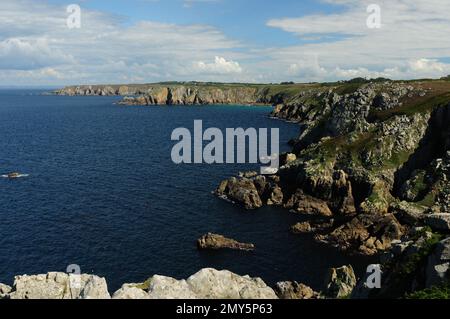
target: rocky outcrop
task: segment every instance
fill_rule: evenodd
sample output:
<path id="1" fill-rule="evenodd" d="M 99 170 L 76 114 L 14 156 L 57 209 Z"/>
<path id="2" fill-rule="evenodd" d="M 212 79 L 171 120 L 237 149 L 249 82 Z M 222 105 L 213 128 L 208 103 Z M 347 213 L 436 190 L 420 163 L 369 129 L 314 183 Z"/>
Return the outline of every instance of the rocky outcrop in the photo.
<path id="1" fill-rule="evenodd" d="M 74 86 L 64 88 L 53 92 L 53 94 L 71 96 L 122 96 L 124 97 L 120 104 L 127 105 L 140 105 L 144 106 L 153 105 L 195 105 L 214 104 L 265 105 L 270 104 L 275 97 L 270 93 L 272 87 L 276 87 L 276 85 L 261 85 L 206 83 L 183 83 L 160 83 L 145 85 L 96 85 Z"/>
<path id="2" fill-rule="evenodd" d="M 232 201 L 254 209 L 274 203 L 289 210 L 303 215 L 306 219 L 290 228 L 293 233 L 312 233 L 317 241 L 334 246 L 346 252 L 375 256 L 389 250 L 394 242 L 400 239 L 412 227 L 428 225 L 441 233 L 448 230 L 446 214 L 450 213 L 450 131 L 448 124 L 450 120 L 450 98 L 447 93 L 450 89 L 450 83 L 424 82 L 409 83 L 386 81 L 379 81 L 372 83 L 362 81 L 324 86 L 308 87 L 273 101 L 275 105 L 271 116 L 301 123 L 302 129 L 300 136 L 292 141 L 293 149 L 290 156 L 283 154 L 280 158 L 281 166 L 277 174 L 265 179 L 265 186 L 261 187 L 255 181 L 264 177 L 250 177 L 254 188 L 242 181 L 241 191 L 245 189 L 260 197 L 256 205 L 246 204 L 250 199 L 233 200 L 233 192 L 216 192 Z"/>
<path id="3" fill-rule="evenodd" d="M 350 221 L 328 233 L 323 235 L 319 234 L 315 236 L 316 240 L 333 246 L 343 251 L 365 255 L 374 255 L 390 248 L 393 241 L 400 239 L 404 233 L 404 229 L 392 214 L 385 215 L 379 214 L 361 214 Z"/>
<path id="4" fill-rule="evenodd" d="M 105 279 L 92 275 L 78 275 L 54 272 L 45 275 L 21 276 L 15 277 L 14 284 L 10 292 L 5 295 L 11 299 L 109 299 L 110 297 Z"/>
<path id="5" fill-rule="evenodd" d="M 235 250 L 250 251 L 255 249 L 254 244 L 248 243 L 241 243 L 233 239 L 227 238 L 221 235 L 210 233 L 207 234 L 198 239 L 197 244 L 198 248 L 203 250 L 207 249 L 211 250 L 228 249 Z"/>
<path id="6" fill-rule="evenodd" d="M 120 289 L 113 294 L 112 299 L 130 299 L 128 300 L 137 299 L 150 299 L 150 297 L 148 293 L 141 288 L 142 284 L 124 284 Z"/>
<path id="7" fill-rule="evenodd" d="M 292 233 L 297 234 L 301 234 L 310 233 L 314 230 L 313 229 L 310 223 L 311 222 L 300 222 L 302 223 L 298 223 L 292 226 L 291 225 L 291 229 Z"/>
<path id="8" fill-rule="evenodd" d="M 8 296 L 12 289 L 10 286 L 3 284 L 0 283 L 0 299 L 6 298 Z"/>
<path id="9" fill-rule="evenodd" d="M 177 86 L 169 86 L 165 87 L 161 86 L 152 87 L 143 95 L 135 98 L 129 97 L 122 100 L 121 104 L 130 105 L 191 105 L 214 104 L 262 104 L 258 102 L 260 98 L 258 94 L 258 89 L 253 87 L 239 86 L 189 86 L 179 85 Z"/>
<path id="10" fill-rule="evenodd" d="M 426 272 L 426 282 L 425 284 L 427 288 L 432 287 L 448 284 L 450 281 L 450 237 L 437 244 L 433 252 L 428 258 Z"/>
<path id="11" fill-rule="evenodd" d="M 138 285 L 142 291 L 139 295 L 143 292 L 151 299 L 277 299 L 277 295 L 275 294 L 274 290 L 269 287 L 259 278 L 251 278 L 248 276 L 240 276 L 228 271 L 218 271 L 214 269 L 204 269 L 185 280 L 177 280 L 173 278 L 161 276 L 152 276 L 146 283 Z M 135 292 L 123 293 L 130 289 L 130 287 L 123 287 L 122 292 L 115 297 L 127 295 L 138 294 Z"/>
<path id="12" fill-rule="evenodd" d="M 315 299 L 319 298 L 319 293 L 314 291 L 312 288 L 301 283 L 288 281 L 286 282 L 277 282 L 275 290 L 280 299 Z"/>
<path id="13" fill-rule="evenodd" d="M 228 180 L 222 182 L 216 190 L 215 193 L 219 196 L 223 198 L 242 205 L 248 210 L 259 208 L 263 206 L 263 204 L 260 195 L 255 185 L 254 180 L 246 178 L 237 178 L 233 177 Z"/>
<path id="14" fill-rule="evenodd" d="M 328 206 L 327 202 L 305 194 L 300 189 L 295 193 L 294 193 L 284 206 L 285 208 L 290 209 L 298 213 L 305 214 L 309 214 L 311 215 L 329 217 L 334 215 Z"/>
<path id="15" fill-rule="evenodd" d="M 350 296 L 357 283 L 356 277 L 352 266 L 343 266 L 339 268 L 331 268 L 328 275 L 326 279 L 326 286 L 325 293 L 328 297 L 335 298 L 345 298 Z"/>
<path id="16" fill-rule="evenodd" d="M 252 278 L 248 276 L 241 276 L 225 270 L 221 271 L 209 268 L 201 270 L 186 280 L 177 280 L 173 278 L 157 275 L 153 276 L 143 283 L 125 284 L 113 294 L 113 299 L 278 299 L 273 289 L 269 287 L 259 278 Z M 44 275 L 22 276 L 17 276 L 12 288 L 0 283 L 0 298 L 13 299 L 111 299 L 105 279 L 92 275 L 77 275 L 62 273 L 49 273 Z"/>

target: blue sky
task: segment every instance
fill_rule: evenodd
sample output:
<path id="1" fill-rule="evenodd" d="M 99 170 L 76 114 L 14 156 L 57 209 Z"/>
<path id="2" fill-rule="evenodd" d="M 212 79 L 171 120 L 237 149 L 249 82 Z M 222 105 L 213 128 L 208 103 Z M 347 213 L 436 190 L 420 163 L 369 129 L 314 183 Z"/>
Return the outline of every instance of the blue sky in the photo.
<path id="1" fill-rule="evenodd" d="M 448 38 L 450 27 L 450 2 L 445 0 L 304 0 L 126 0 L 0 0 L 0 85 L 14 85 L 147 82 L 174 80 L 269 82 L 290 81 L 304 82 L 340 80 L 358 76 L 371 77 L 383 76 L 397 79 L 439 77 L 450 73 L 450 44 Z M 66 23 L 68 15 L 66 9 L 69 4 L 78 4 L 81 8 L 81 29 L 68 29 Z M 379 9 L 380 28 L 369 28 L 367 22 L 372 13 L 367 7 L 375 2 Z"/>
<path id="2" fill-rule="evenodd" d="M 90 0 L 79 2 L 83 7 L 110 13 L 123 20 L 126 25 L 149 19 L 163 23 L 184 24 L 203 24 L 216 27 L 224 32 L 228 36 L 264 46 L 271 45 L 291 45 L 303 42 L 300 37 L 266 26 L 267 21 L 275 17 L 295 17 L 318 13 L 331 13 L 339 11 L 339 6 L 327 4 L 323 2 L 311 0 L 285 0 L 275 1 L 253 0 L 208 0 L 204 1 L 194 0 L 190 1 L 180 0 L 132 0 L 128 1 L 118 0 Z M 77 1 L 53 0 L 51 3 L 67 5 Z"/>

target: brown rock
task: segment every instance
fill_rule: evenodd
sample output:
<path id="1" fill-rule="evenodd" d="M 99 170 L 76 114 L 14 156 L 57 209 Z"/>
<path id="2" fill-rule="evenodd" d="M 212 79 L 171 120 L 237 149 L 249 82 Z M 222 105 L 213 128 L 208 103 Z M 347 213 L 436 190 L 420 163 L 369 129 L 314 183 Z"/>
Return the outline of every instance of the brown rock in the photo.
<path id="1" fill-rule="evenodd" d="M 329 217 L 333 215 L 327 203 L 323 200 L 304 194 L 302 190 L 297 190 L 296 194 L 293 194 L 286 204 L 284 208 L 290 209 L 294 209 L 296 212 L 304 214 L 315 215 Z"/>
<path id="2" fill-rule="evenodd" d="M 218 196 L 225 198 L 242 205 L 249 210 L 260 208 L 263 204 L 259 193 L 255 185 L 253 180 L 246 178 L 237 178 L 233 177 L 228 180 L 221 182 L 218 188 L 215 192 Z"/>
<path id="3" fill-rule="evenodd" d="M 298 223 L 292 226 L 291 228 L 291 232 L 295 234 L 299 234 L 310 233 L 314 230 L 309 222 L 301 222 L 303 223 Z"/>
<path id="4" fill-rule="evenodd" d="M 388 250 L 391 246 L 391 242 L 395 240 L 399 240 L 404 233 L 404 229 L 392 214 L 361 214 L 350 221 L 339 227 L 330 233 L 325 235 L 316 235 L 315 238 L 317 241 L 326 243 L 345 251 L 349 250 L 355 252 L 365 255 L 373 255 L 381 251 Z"/>
<path id="5" fill-rule="evenodd" d="M 280 187 L 279 186 L 275 186 L 272 190 L 270 195 L 267 201 L 267 205 L 274 205 L 278 206 L 283 204 L 283 198 L 284 196 L 282 191 Z"/>
<path id="6" fill-rule="evenodd" d="M 254 250 L 255 246 L 250 243 L 241 243 L 233 239 L 227 238 L 221 235 L 211 233 L 207 233 L 209 234 L 203 235 L 199 240 L 198 238 L 197 244 L 199 249 L 212 249 L 210 250 L 227 249 L 247 251 Z"/>
<path id="7" fill-rule="evenodd" d="M 301 283 L 287 281 L 285 282 L 279 282 L 276 284 L 275 291 L 280 299 L 313 299 L 317 298 L 319 294 L 309 287 Z"/>
<path id="8" fill-rule="evenodd" d="M 342 298 L 350 296 L 357 283 L 356 277 L 353 269 L 351 265 L 347 266 L 343 266 L 339 268 L 331 268 L 326 279 L 326 295 L 332 298 Z"/>

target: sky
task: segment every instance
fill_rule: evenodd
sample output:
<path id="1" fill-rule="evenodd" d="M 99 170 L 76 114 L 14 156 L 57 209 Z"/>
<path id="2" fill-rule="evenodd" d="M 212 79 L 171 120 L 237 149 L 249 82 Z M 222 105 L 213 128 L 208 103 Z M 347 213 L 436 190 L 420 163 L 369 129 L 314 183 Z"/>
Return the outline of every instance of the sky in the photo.
<path id="1" fill-rule="evenodd" d="M 394 79 L 437 78 L 450 74 L 450 1 L 442 0 L 191 0 L 0 0 L 0 86 L 56 86 L 78 84 L 151 83 L 162 81 L 197 81 L 275 83 L 284 81 L 313 82 L 344 80 L 356 77 L 386 77 Z M 67 12 L 68 6 L 74 4 L 80 7 L 80 27 L 73 27 L 73 12 Z"/>

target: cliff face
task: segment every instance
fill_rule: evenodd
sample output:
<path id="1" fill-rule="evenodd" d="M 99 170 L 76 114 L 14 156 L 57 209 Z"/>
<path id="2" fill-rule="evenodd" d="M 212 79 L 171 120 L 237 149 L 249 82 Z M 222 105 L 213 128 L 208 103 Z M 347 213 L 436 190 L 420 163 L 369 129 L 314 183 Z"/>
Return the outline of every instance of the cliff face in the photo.
<path id="1" fill-rule="evenodd" d="M 168 84 L 158 83 L 160 84 L 138 85 L 106 85 L 84 86 L 73 86 L 52 92 L 56 95 L 73 96 L 123 96 L 122 105 L 193 105 L 216 104 L 246 104 L 251 105 L 270 104 L 270 105 L 278 103 L 294 92 L 297 92 L 314 85 L 295 84 L 285 85 L 232 84 L 206 83 L 184 83 Z"/>
<path id="2" fill-rule="evenodd" d="M 450 83 L 441 81 L 402 83 L 392 82 L 351 85 L 347 84 L 303 90 L 286 98 L 274 107 L 272 116 L 301 123 L 303 127 L 301 135 L 295 140 L 292 153 L 296 161 L 284 162 L 277 175 L 248 178 L 232 178 L 221 183 L 216 194 L 240 202 L 233 194 L 243 193 L 242 189 L 253 190 L 252 203 L 242 202 L 243 207 L 255 209 L 267 204 L 282 206 L 298 214 L 315 215 L 308 225 L 303 224 L 297 227 L 313 234 L 316 240 L 349 252 L 367 255 L 374 255 L 390 249 L 392 241 L 400 240 L 412 227 L 424 225 L 424 217 L 433 214 L 450 214 L 449 198 L 450 178 L 446 163 L 450 148 L 449 114 L 450 110 Z M 403 200 L 402 210 L 397 207 Z M 271 199 L 276 195 L 277 201 Z"/>
<path id="3" fill-rule="evenodd" d="M 291 227 L 295 234 L 311 233 L 316 241 L 333 246 L 347 253 L 377 256 L 383 268 L 383 289 L 375 292 L 365 288 L 365 278 L 361 281 L 353 297 L 386 297 L 425 296 L 433 294 L 445 295 L 448 290 L 450 274 L 448 257 L 450 223 L 450 81 L 427 81 L 406 83 L 393 82 L 360 84 L 347 84 L 303 90 L 280 101 L 273 109 L 272 117 L 299 122 L 303 128 L 301 135 L 294 141 L 292 153 L 281 157 L 282 166 L 277 174 L 271 176 L 233 177 L 220 183 L 215 194 L 238 203 L 248 209 L 256 209 L 264 205 L 277 205 L 303 216 L 302 222 Z M 254 192 L 251 200 L 233 195 Z"/>
<path id="4" fill-rule="evenodd" d="M 258 88 L 248 87 L 200 87 L 178 86 L 173 86 L 171 87 L 155 87 L 151 88 L 143 95 L 136 97 L 127 97 L 120 103 L 126 105 L 191 105 L 214 104 L 260 104 L 260 96 Z"/>

